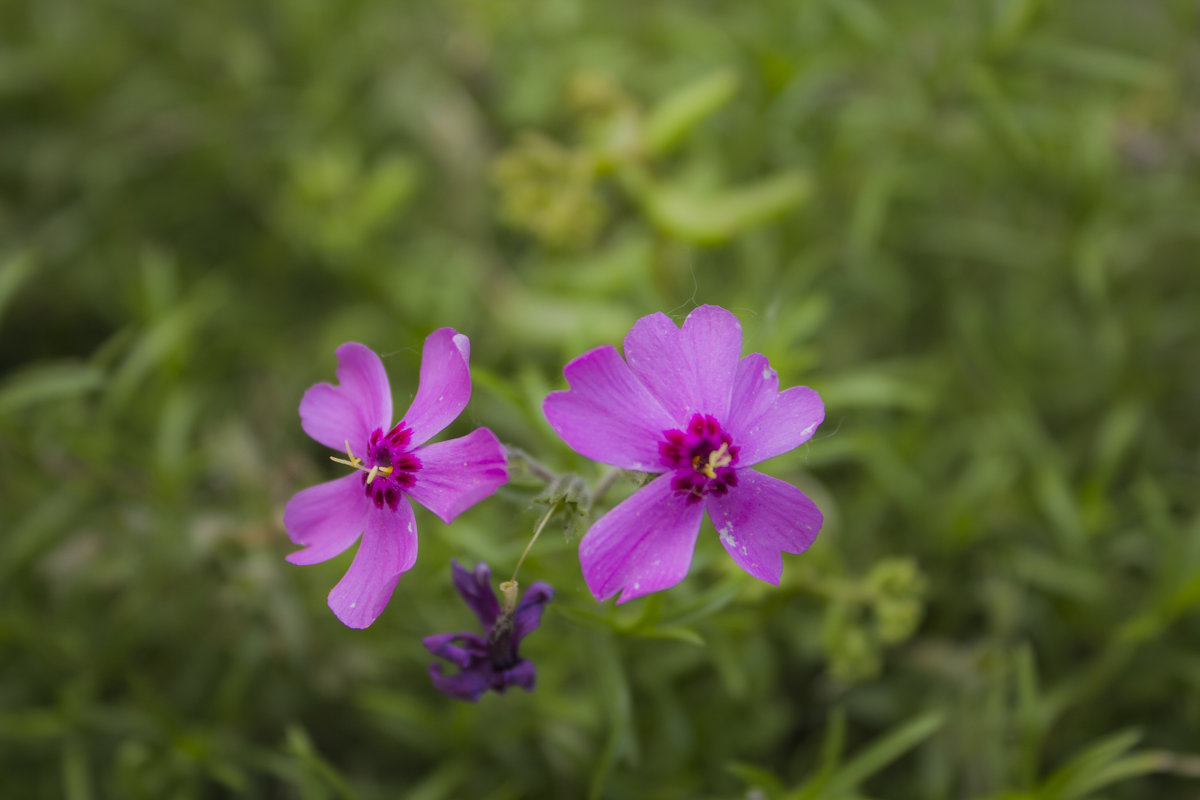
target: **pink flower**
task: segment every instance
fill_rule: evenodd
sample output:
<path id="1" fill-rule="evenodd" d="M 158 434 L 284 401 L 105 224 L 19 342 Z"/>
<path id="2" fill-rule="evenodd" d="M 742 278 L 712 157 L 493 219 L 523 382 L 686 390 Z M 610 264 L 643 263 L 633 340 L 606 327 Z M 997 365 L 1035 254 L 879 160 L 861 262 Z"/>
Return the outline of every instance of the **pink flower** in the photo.
<path id="1" fill-rule="evenodd" d="M 820 511 L 797 487 L 748 468 L 807 442 L 824 417 L 824 406 L 816 392 L 804 386 L 778 391 L 778 376 L 760 353 L 741 357 L 741 324 L 731 312 L 716 306 L 700 306 L 689 315 L 681 330 L 662 312 L 639 319 L 624 341 L 625 361 L 612 346 L 597 347 L 573 360 L 563 370 L 571 389 L 549 394 L 543 410 L 552 427 L 573 449 L 596 461 L 660 475 L 597 521 L 580 542 L 580 559 L 587 586 L 599 601 L 621 592 L 618 603 L 675 585 L 687 575 L 704 512 L 708 512 L 727 552 L 741 568 L 756 578 L 778 585 L 782 572 L 782 552 L 802 553 L 812 544 L 824 520 Z"/>
<path id="2" fill-rule="evenodd" d="M 448 523 L 478 501 L 492 494 L 507 478 L 505 450 L 491 431 L 482 427 L 463 437 L 425 445 L 459 415 L 470 399 L 469 340 L 449 327 L 434 331 L 424 342 L 418 392 L 401 421 L 392 426 L 392 397 L 382 360 L 366 346 L 351 342 L 337 348 L 339 384 L 317 383 L 305 393 L 299 408 L 303 430 L 315 440 L 347 456 L 333 459 L 355 470 L 351 474 L 298 492 L 285 507 L 284 525 L 292 541 L 305 548 L 286 557 L 293 564 L 316 564 L 339 555 L 362 536 L 358 552 L 347 573 L 328 595 L 329 607 L 346 626 L 365 629 L 382 613 L 401 575 L 412 567 L 417 557 L 416 523 L 410 497 Z"/>

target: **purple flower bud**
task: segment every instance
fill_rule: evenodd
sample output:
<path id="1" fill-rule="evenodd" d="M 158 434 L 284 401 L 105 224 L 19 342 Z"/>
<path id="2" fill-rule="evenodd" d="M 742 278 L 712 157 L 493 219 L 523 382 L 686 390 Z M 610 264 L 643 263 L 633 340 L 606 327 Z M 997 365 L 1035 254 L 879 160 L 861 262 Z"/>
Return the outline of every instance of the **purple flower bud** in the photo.
<path id="1" fill-rule="evenodd" d="M 502 693 L 512 684 L 532 691 L 537 674 L 533 663 L 519 656 L 518 647 L 521 640 L 538 627 L 544 607 L 553 598 L 554 588 L 543 582 L 534 583 L 515 607 L 500 605 L 490 583 L 490 569 L 481 561 L 471 573 L 452 560 L 452 579 L 455 587 L 480 620 L 484 636 L 467 632 L 428 636 L 422 642 L 431 653 L 460 668 L 456 674 L 444 674 L 440 662 L 433 662 L 428 669 L 435 688 L 449 696 L 475 703 L 490 688 Z"/>

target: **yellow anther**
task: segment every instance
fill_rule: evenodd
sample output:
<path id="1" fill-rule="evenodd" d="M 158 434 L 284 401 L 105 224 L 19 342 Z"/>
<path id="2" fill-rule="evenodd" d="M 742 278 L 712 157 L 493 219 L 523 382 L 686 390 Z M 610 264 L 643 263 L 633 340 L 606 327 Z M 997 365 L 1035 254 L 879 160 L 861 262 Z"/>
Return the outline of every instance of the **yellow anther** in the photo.
<path id="1" fill-rule="evenodd" d="M 707 461 L 702 468 L 698 463 L 698 456 L 693 459 L 693 464 L 696 469 L 701 472 L 710 479 L 716 479 L 715 470 L 728 465 L 733 460 L 728 452 L 728 443 L 722 443 L 721 447 L 717 450 L 709 453 Z"/>

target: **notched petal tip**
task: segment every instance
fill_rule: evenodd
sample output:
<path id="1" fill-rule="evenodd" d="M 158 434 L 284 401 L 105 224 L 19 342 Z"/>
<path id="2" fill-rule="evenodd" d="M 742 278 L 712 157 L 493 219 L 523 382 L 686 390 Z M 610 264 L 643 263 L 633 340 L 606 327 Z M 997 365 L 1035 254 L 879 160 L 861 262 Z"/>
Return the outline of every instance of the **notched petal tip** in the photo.
<path id="1" fill-rule="evenodd" d="M 347 342 L 335 350 L 338 361 L 337 375 L 341 388 L 353 401 L 358 408 L 362 422 L 369 431 L 377 427 L 386 429 L 392 422 L 392 399 L 389 381 L 381 358 L 372 349 L 358 342 Z"/>
<path id="2" fill-rule="evenodd" d="M 335 349 L 335 353 L 340 365 L 352 366 L 358 363 L 368 364 L 373 361 L 383 365 L 377 353 L 367 346 L 358 342 L 350 341 L 342 344 Z"/>
<path id="3" fill-rule="evenodd" d="M 404 416 L 405 423 L 412 431 L 412 441 L 414 445 L 422 444 L 441 431 L 457 418 L 470 400 L 471 384 L 469 370 L 469 339 L 449 327 L 436 330 L 427 337 L 423 346 L 419 385 L 415 398 Z"/>
<path id="4" fill-rule="evenodd" d="M 734 314 L 718 306 L 701 306 L 690 313 L 681 328 L 663 313 L 652 314 L 638 320 L 626 336 L 624 342 L 625 355 L 631 369 L 640 381 L 671 417 L 670 427 L 679 427 L 694 413 L 712 414 L 724 420 L 729 409 L 729 400 L 742 340 L 741 326 Z"/>
<path id="5" fill-rule="evenodd" d="M 651 394 L 613 347 L 606 345 L 591 350 L 572 360 L 563 370 L 570 389 L 551 393 L 543 400 L 543 412 L 551 427 L 573 449 L 591 459 L 628 469 L 646 472 L 661 471 L 656 443 L 662 430 L 673 427 L 673 419 L 666 410 Z"/>
<path id="6" fill-rule="evenodd" d="M 326 382 L 318 383 L 308 389 L 302 399 L 299 409 L 302 427 L 309 436 L 324 445 L 340 451 L 345 441 L 364 442 L 373 429 L 389 427 L 391 422 L 392 402 L 389 382 L 381 360 L 376 353 L 366 346 L 356 342 L 348 342 L 336 348 L 338 385 Z"/>
<path id="7" fill-rule="evenodd" d="M 742 326 L 738 317 L 732 312 L 721 306 L 710 304 L 703 304 L 698 306 L 689 313 L 684 323 L 685 328 L 689 323 L 696 324 L 704 324 L 722 327 L 730 332 L 734 331 L 741 332 Z"/>

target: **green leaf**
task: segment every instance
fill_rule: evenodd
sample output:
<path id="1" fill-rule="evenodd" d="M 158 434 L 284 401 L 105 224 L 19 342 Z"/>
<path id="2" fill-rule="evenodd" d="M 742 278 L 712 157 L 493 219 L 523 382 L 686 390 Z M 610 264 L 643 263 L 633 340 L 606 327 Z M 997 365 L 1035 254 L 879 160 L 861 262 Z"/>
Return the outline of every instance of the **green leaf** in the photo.
<path id="1" fill-rule="evenodd" d="M 23 283 L 34 273 L 36 262 L 32 255 L 26 250 L 6 257 L 0 267 L 0 321 L 2 321 L 5 309 L 12 301 Z"/>
<path id="2" fill-rule="evenodd" d="M 891 31 L 885 19 L 875 7 L 867 0 L 833 0 L 826 6 L 837 15 L 842 23 L 855 38 L 866 44 L 876 45 L 887 41 Z"/>
<path id="3" fill-rule="evenodd" d="M 101 370 L 91 364 L 65 361 L 61 362 L 39 362 L 10 377 L 0 387 L 0 414 L 8 413 L 47 402 L 81 396 L 94 391 L 102 385 L 104 376 Z"/>
<path id="4" fill-rule="evenodd" d="M 317 752 L 305 730 L 297 724 L 291 724 L 286 731 L 286 748 L 344 800 L 354 800 L 358 796 L 344 776 Z"/>
<path id="5" fill-rule="evenodd" d="M 638 200 L 652 223 L 666 234 L 697 244 L 712 245 L 719 244 L 794 210 L 808 200 L 812 191 L 811 182 L 806 175 L 797 171 L 789 171 L 743 187 L 704 192 L 657 184 L 644 175 L 635 175 L 629 170 L 625 170 L 625 185 Z"/>
<path id="6" fill-rule="evenodd" d="M 730 70 L 722 70 L 697 80 L 677 90 L 663 99 L 649 112 L 646 122 L 646 148 L 651 155 L 661 155 L 674 147 L 697 125 L 725 105 L 736 93 L 738 82 L 737 74 Z"/>
<path id="7" fill-rule="evenodd" d="M 822 795 L 825 787 L 834 775 L 841 760 L 844 751 L 847 725 L 844 708 L 839 706 L 832 710 L 822 743 L 818 771 L 814 776 L 788 796 L 788 800 L 818 800 Z"/>
<path id="8" fill-rule="evenodd" d="M 588 797 L 594 799 L 601 797 L 609 773 L 617 761 L 637 761 L 638 745 L 633 720 L 632 699 L 627 675 L 612 637 L 602 634 L 597 634 L 591 637 L 592 644 L 589 663 L 593 668 L 598 702 L 600 707 L 606 711 L 608 730 L 605 745 L 594 768 Z"/>
<path id="9" fill-rule="evenodd" d="M 865 780 L 922 742 L 942 727 L 946 718 L 940 711 L 931 711 L 899 726 L 872 744 L 842 767 L 827 783 L 825 793 L 833 798 L 853 791 Z"/>
<path id="10" fill-rule="evenodd" d="M 1140 752 L 1130 754 L 1097 769 L 1089 774 L 1079 776 L 1072 788 L 1073 794 L 1063 796 L 1063 800 L 1086 797 L 1114 783 L 1149 774 L 1166 770 L 1170 762 L 1171 755 L 1157 752 Z"/>
<path id="11" fill-rule="evenodd" d="M 91 800 L 92 796 L 91 788 L 93 781 L 90 775 L 86 750 L 82 742 L 75 735 L 64 739 L 62 757 L 63 795 L 67 800 Z"/>
<path id="12" fill-rule="evenodd" d="M 154 373 L 160 373 L 164 362 L 173 356 L 178 357 L 197 340 L 196 333 L 200 320 L 218 307 L 220 300 L 218 290 L 219 284 L 209 282 L 192 291 L 188 299 L 176 306 L 151 325 L 136 339 L 129 352 L 114 373 L 107 387 L 105 402 L 107 409 L 111 411 L 125 407 L 134 399 L 140 386 Z"/>
<path id="13" fill-rule="evenodd" d="M 1040 800 L 1073 800 L 1084 796 L 1095 787 L 1094 781 L 1097 775 L 1113 766 L 1119 758 L 1134 746 L 1142 735 L 1139 730 L 1131 729 L 1116 733 L 1099 741 L 1052 774 L 1043 784 L 1038 794 Z"/>
<path id="14" fill-rule="evenodd" d="M 470 773 L 470 763 L 464 763 L 462 759 L 449 759 L 432 769 L 418 782 L 405 788 L 404 794 L 405 800 L 442 800 L 463 796 L 459 789 L 464 780 Z"/>
<path id="15" fill-rule="evenodd" d="M 930 409 L 935 400 L 937 387 L 923 368 L 895 368 L 881 366 L 870 367 L 824 379 L 819 387 L 826 406 L 830 408 L 894 408 L 913 411 L 924 411 Z"/>
<path id="16" fill-rule="evenodd" d="M 1045 65 L 1059 68 L 1081 77 L 1120 86 L 1147 89 L 1161 89 L 1170 83 L 1170 73 L 1162 64 L 1118 51 L 1069 41 L 1042 39 L 1037 41 L 1031 41 L 1022 47 L 1023 52 Z"/>
<path id="17" fill-rule="evenodd" d="M 1020 41 L 1035 21 L 1044 6 L 1043 0 L 995 0 L 990 42 L 996 50 L 1004 51 Z"/>
<path id="18" fill-rule="evenodd" d="M 550 607 L 553 613 L 560 615 L 572 622 L 583 627 L 606 632 L 619 632 L 619 623 L 611 613 L 603 614 L 575 605 L 569 605 L 565 603 L 560 603 L 556 600 L 555 604 Z M 609 608 L 605 606 L 598 606 L 593 603 L 590 607 L 599 608 Z"/>
<path id="19" fill-rule="evenodd" d="M 661 619 L 661 623 L 666 626 L 674 627 L 706 618 L 727 607 L 739 593 L 744 585 L 743 576 L 738 575 L 725 579 L 696 597 L 686 604 L 676 609 L 674 613 Z"/>
<path id="20" fill-rule="evenodd" d="M 1026 786 L 1034 784 L 1043 735 L 1047 725 L 1039 687 L 1036 660 L 1032 647 L 1025 643 L 1017 650 L 1015 668 L 1016 719 L 1020 734 L 1020 775 Z"/>
<path id="21" fill-rule="evenodd" d="M 981 64 L 976 64 L 968 74 L 968 81 L 982 112 L 981 119 L 990 126 L 997 142 L 1005 147 L 1015 161 L 1024 162 L 1031 159 L 1035 151 L 1034 143 L 1027 132 L 1028 126 L 1018 114 L 1014 104 L 1003 89 L 1001 83 L 991 71 Z"/>
<path id="22" fill-rule="evenodd" d="M 680 626 L 656 627 L 642 629 L 637 629 L 631 632 L 635 636 L 648 639 L 663 639 L 680 641 L 702 647 L 706 645 L 706 641 L 698 632 L 691 628 Z"/>
<path id="23" fill-rule="evenodd" d="M 766 769 L 749 764 L 736 762 L 725 765 L 726 770 L 740 779 L 750 788 L 764 789 L 768 796 L 775 795 L 782 791 L 783 785 L 779 778 Z"/>

